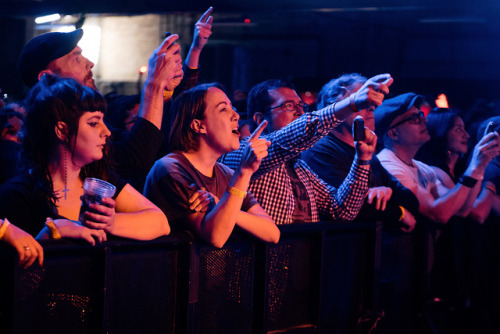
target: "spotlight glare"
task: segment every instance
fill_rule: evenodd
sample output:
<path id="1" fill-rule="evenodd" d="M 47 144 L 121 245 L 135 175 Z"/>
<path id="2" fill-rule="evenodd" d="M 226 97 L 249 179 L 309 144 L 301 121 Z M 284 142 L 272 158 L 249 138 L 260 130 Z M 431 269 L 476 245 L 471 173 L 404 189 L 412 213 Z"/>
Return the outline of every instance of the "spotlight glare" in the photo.
<path id="1" fill-rule="evenodd" d="M 435 101 L 437 107 L 442 108 L 449 108 L 449 106 L 446 95 L 444 94 L 440 94 Z"/>
<path id="2" fill-rule="evenodd" d="M 37 24 L 41 24 L 56 21 L 58 20 L 62 17 L 58 14 L 52 14 L 50 15 L 49 15 L 38 17 L 35 19 L 35 23 Z"/>

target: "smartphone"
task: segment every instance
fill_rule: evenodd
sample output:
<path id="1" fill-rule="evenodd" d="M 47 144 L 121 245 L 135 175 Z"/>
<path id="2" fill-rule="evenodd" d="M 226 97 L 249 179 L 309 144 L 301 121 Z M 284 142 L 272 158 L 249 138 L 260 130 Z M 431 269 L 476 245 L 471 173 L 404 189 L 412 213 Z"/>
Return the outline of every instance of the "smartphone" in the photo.
<path id="1" fill-rule="evenodd" d="M 495 131 L 495 126 L 494 122 L 490 121 L 487 125 L 485 129 L 484 135 L 486 135 L 490 133 Z"/>
<path id="2" fill-rule="evenodd" d="M 365 139 L 364 123 L 364 119 L 360 116 L 356 116 L 356 117 L 353 122 L 352 133 L 353 133 L 354 141 L 364 141 Z"/>

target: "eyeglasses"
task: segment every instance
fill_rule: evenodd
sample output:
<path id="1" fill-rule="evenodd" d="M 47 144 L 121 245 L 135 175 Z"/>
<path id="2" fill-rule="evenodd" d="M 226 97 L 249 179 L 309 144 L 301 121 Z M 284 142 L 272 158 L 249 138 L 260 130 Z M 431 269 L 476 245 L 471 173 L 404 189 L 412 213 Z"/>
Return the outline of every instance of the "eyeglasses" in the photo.
<path id="1" fill-rule="evenodd" d="M 279 108 L 283 108 L 288 111 L 292 112 L 296 111 L 300 108 L 301 109 L 305 112 L 308 112 L 308 104 L 301 102 L 296 104 L 292 102 L 285 102 L 275 107 L 271 107 L 270 110 L 276 109 Z"/>
<path id="2" fill-rule="evenodd" d="M 406 122 L 408 122 L 412 124 L 419 124 L 426 120 L 426 119 L 425 115 L 423 111 L 419 111 L 418 113 L 414 114 L 407 118 L 406 118 L 391 126 L 389 129 L 392 129 Z"/>

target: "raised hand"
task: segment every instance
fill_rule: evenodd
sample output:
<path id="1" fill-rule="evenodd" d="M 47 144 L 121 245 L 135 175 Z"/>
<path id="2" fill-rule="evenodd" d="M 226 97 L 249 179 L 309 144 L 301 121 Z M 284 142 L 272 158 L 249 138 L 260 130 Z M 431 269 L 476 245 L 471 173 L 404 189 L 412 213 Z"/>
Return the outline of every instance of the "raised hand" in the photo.
<path id="1" fill-rule="evenodd" d="M 256 170 L 257 171 L 263 158 L 265 158 L 268 154 L 267 150 L 271 143 L 271 142 L 265 139 L 259 138 L 263 131 L 267 125 L 267 120 L 261 122 L 257 128 L 250 136 L 244 152 L 240 167 L 241 170 L 246 169 L 250 169 L 253 174 Z"/>
<path id="2" fill-rule="evenodd" d="M 154 83 L 164 90 L 173 91 L 181 81 L 183 76 L 182 65 L 182 60 L 180 54 L 180 44 L 174 43 L 179 37 L 176 33 L 166 38 L 158 48 L 154 50 L 148 61 L 148 76 L 146 80 Z"/>
<path id="3" fill-rule="evenodd" d="M 367 80 L 365 83 L 357 92 L 352 94 L 350 98 L 352 99 L 355 104 L 356 108 L 359 110 L 376 107 L 380 105 L 383 101 L 385 96 L 389 93 L 389 88 L 394 81 L 390 74 L 379 74 Z"/>
<path id="4" fill-rule="evenodd" d="M 476 145 L 473 151 L 471 160 L 470 165 L 471 168 L 479 168 L 484 171 L 489 162 L 494 158 L 499 155 L 500 151 L 500 136 L 496 131 L 485 134 Z"/>
<path id="5" fill-rule="evenodd" d="M 366 127 L 365 128 L 365 140 L 361 141 L 357 141 L 355 142 L 356 154 L 359 159 L 366 160 L 371 160 L 373 154 L 375 150 L 377 141 L 377 137 L 375 133 Z"/>
<path id="6" fill-rule="evenodd" d="M 200 18 L 196 23 L 193 38 L 193 42 L 192 47 L 197 48 L 201 50 L 205 45 L 209 38 L 212 33 L 211 28 L 212 30 L 213 16 L 210 15 L 214 7 L 209 7 L 207 10 Z"/>

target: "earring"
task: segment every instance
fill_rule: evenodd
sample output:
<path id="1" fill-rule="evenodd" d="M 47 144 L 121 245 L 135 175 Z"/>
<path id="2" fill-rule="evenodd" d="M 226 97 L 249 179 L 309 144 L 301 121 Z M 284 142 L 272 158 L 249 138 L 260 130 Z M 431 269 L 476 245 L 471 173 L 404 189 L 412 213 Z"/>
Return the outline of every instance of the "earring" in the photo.
<path id="1" fill-rule="evenodd" d="M 68 149 L 64 148 L 64 189 L 62 190 L 64 193 L 64 197 L 66 201 L 67 198 L 67 193 L 69 190 L 67 187 L 67 150 Z"/>

